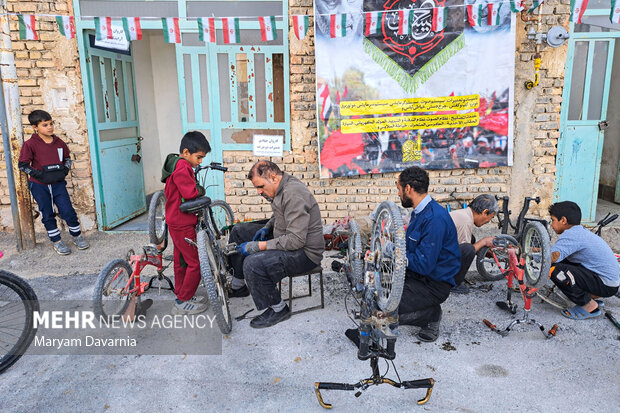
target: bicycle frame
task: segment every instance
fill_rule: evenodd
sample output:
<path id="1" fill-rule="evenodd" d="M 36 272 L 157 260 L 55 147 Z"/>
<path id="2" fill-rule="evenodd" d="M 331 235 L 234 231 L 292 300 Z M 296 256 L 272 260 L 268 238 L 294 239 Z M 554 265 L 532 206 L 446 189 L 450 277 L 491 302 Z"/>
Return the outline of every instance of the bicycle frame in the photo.
<path id="1" fill-rule="evenodd" d="M 509 203 L 509 197 L 504 195 L 501 199 L 502 203 L 501 211 L 497 213 L 499 222 L 498 226 L 501 230 L 501 234 L 508 234 L 508 230 L 511 228 L 514 232 L 515 238 L 520 241 L 521 234 L 528 221 L 537 221 L 542 223 L 548 229 L 548 223 L 546 220 L 534 218 L 527 218 L 525 217 L 529 209 L 531 202 L 534 201 L 538 204 L 540 201 L 540 197 L 525 197 L 523 205 L 515 224 L 513 224 L 510 218 L 512 211 L 508 209 Z M 500 213 L 502 215 L 501 220 L 499 217 Z"/>
<path id="2" fill-rule="evenodd" d="M 498 267 L 507 280 L 507 292 L 506 301 L 495 302 L 497 306 L 514 314 L 517 312 L 517 305 L 512 302 L 512 294 L 515 278 L 517 282 L 524 304 L 524 314 L 523 318 L 514 320 L 503 330 L 498 329 L 497 326 L 486 319 L 483 319 L 484 324 L 494 331 L 503 336 L 507 336 L 515 325 L 522 324 L 532 324 L 536 325 L 547 339 L 554 337 L 559 326 L 555 323 L 550 330 L 546 332 L 544 326 L 535 320 L 530 318 L 531 304 L 532 299 L 536 294 L 538 288 L 527 286 L 524 281 L 524 270 L 525 260 L 518 257 L 518 247 L 506 247 L 492 247 L 491 251 Z M 507 250 L 509 259 L 509 267 L 506 269 L 502 269 L 496 254 L 497 249 Z"/>
<path id="3" fill-rule="evenodd" d="M 131 254 L 130 256 L 129 263 L 133 270 L 125 286 L 121 291 L 121 296 L 126 296 L 135 295 L 137 298 L 150 288 L 149 282 L 141 282 L 140 276 L 143 269 L 150 265 L 156 267 L 159 274 L 163 271 L 163 264 L 162 253 L 160 250 L 157 255 L 150 255 L 147 253 L 141 255 Z M 120 274 L 122 270 L 119 270 L 115 276 L 110 281 L 111 284 Z M 130 289 L 130 287 L 134 281 L 134 287 Z"/>

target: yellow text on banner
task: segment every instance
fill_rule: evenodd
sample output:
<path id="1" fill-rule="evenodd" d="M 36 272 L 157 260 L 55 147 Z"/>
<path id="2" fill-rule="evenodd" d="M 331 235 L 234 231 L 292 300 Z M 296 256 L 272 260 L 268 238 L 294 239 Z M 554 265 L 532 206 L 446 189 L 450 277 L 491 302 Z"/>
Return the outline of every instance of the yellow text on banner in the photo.
<path id="1" fill-rule="evenodd" d="M 399 116 L 378 118 L 344 119 L 341 122 L 341 130 L 343 134 L 353 133 L 376 132 L 406 130 L 431 129 L 448 128 L 460 128 L 470 126 L 475 126 L 479 124 L 479 115 L 477 111 L 463 114 L 437 115 L 413 116 Z"/>
<path id="2" fill-rule="evenodd" d="M 344 101 L 340 102 L 340 115 L 345 116 L 383 114 L 399 113 L 422 112 L 456 111 L 474 109 L 479 107 L 480 97 L 477 93 L 472 95 L 423 98 L 398 99 L 382 100 L 356 101 Z"/>

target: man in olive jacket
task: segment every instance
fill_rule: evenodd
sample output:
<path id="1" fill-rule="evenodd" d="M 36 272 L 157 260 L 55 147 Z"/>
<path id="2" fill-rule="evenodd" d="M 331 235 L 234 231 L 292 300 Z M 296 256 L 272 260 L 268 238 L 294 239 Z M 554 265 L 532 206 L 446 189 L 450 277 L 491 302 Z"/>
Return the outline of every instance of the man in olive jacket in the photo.
<path id="1" fill-rule="evenodd" d="M 291 317 L 291 311 L 282 300 L 276 285 L 284 277 L 301 273 L 311 270 L 321 263 L 324 247 L 323 228 L 319 207 L 316 200 L 303 182 L 287 173 L 283 173 L 275 163 L 268 161 L 259 161 L 251 168 L 248 177 L 261 196 L 270 201 L 274 215 L 268 221 L 244 223 L 235 225 L 228 241 L 237 243 L 238 254 L 232 257 L 231 262 L 234 272 L 231 297 L 242 297 L 251 294 L 258 310 L 267 310 L 253 319 L 250 324 L 253 328 L 263 328 L 272 326 Z"/>

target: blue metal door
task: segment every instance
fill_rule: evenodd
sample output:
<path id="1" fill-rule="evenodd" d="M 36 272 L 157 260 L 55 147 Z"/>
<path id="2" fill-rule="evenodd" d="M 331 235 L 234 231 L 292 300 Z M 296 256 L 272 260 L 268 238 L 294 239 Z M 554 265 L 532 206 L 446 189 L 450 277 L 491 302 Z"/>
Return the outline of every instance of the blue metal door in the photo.
<path id="1" fill-rule="evenodd" d="M 612 36 L 603 37 L 601 33 L 578 33 L 572 33 L 569 42 L 565 73 L 565 83 L 561 116 L 560 137 L 558 141 L 558 153 L 556 163 L 557 168 L 554 192 L 554 201 L 572 200 L 582 208 L 582 222 L 593 222 L 595 218 L 601 160 L 613 61 L 615 40 Z"/>
<path id="2" fill-rule="evenodd" d="M 84 39 L 89 90 L 87 106 L 92 122 L 91 155 L 97 158 L 93 160 L 93 172 L 97 203 L 97 212 L 100 229 L 108 230 L 146 211 L 146 204 L 141 153 L 141 143 L 135 87 L 133 59 L 130 51 L 117 53 L 94 46 L 94 33 L 84 31 Z"/>

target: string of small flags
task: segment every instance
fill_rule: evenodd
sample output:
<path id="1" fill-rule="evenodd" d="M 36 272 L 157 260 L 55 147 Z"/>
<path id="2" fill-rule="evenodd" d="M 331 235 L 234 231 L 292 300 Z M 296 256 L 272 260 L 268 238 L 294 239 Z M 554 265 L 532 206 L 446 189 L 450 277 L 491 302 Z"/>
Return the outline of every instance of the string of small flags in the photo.
<path id="1" fill-rule="evenodd" d="M 516 13 L 525 10 L 524 0 L 508 0 L 488 4 L 466 5 L 466 20 L 471 27 L 500 25 L 500 9 L 508 5 L 511 11 Z M 240 19 L 249 19 L 246 17 L 205 17 L 191 19 L 197 21 L 199 37 L 202 42 L 216 43 L 216 20 L 221 21 L 224 44 L 240 43 Z M 364 35 L 381 34 L 384 14 L 398 14 L 398 35 L 411 35 L 414 18 L 414 9 L 364 12 Z M 44 15 L 17 14 L 19 22 L 20 40 L 39 40 L 36 28 L 36 16 Z M 161 18 L 164 37 L 167 43 L 181 43 L 180 17 Z M 350 33 L 346 23 L 351 14 L 326 14 L 330 20 L 330 38 L 346 37 Z M 121 21 L 127 41 L 142 40 L 141 17 L 122 17 Z M 261 40 L 265 42 L 277 39 L 276 18 L 281 16 L 261 16 L 257 18 L 260 26 Z M 438 32 L 445 30 L 450 8 L 460 7 L 456 6 L 432 7 L 431 31 Z M 45 15 L 55 17 L 59 32 L 68 39 L 76 38 L 75 16 L 59 15 Z M 93 17 L 97 40 L 113 39 L 112 17 Z M 309 25 L 309 15 L 292 15 L 292 27 L 296 37 L 301 41 L 307 36 Z M 589 0 L 570 0 L 571 11 L 570 22 L 581 23 Z M 620 25 L 620 0 L 611 0 L 610 21 Z M 532 12 L 542 4 L 545 0 L 534 0 L 527 12 Z"/>

